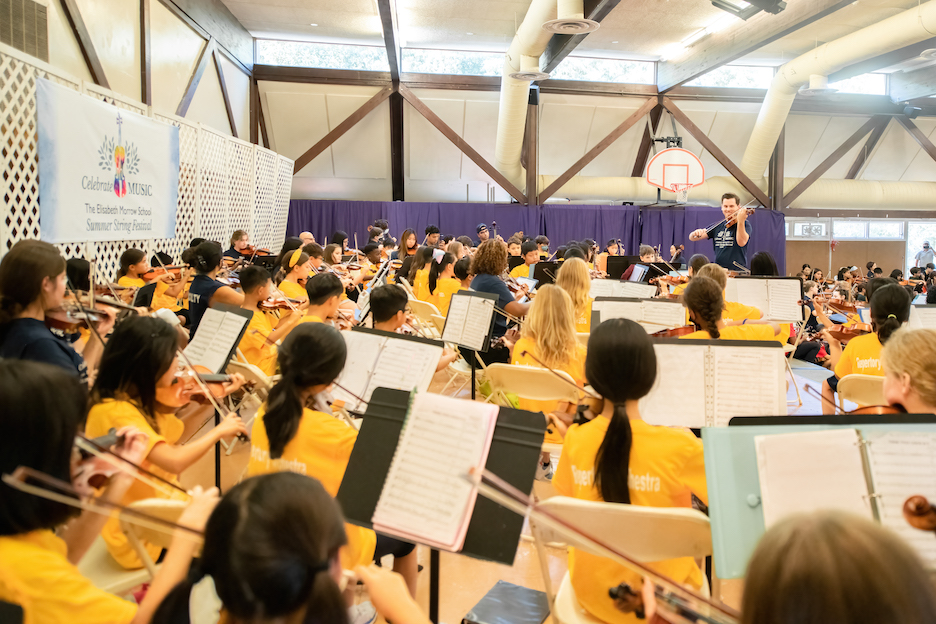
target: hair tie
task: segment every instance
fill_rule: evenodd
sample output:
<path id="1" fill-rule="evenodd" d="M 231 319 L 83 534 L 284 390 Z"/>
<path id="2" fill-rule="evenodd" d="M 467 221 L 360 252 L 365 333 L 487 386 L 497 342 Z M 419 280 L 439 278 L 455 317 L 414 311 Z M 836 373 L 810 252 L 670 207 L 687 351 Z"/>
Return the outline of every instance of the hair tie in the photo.
<path id="1" fill-rule="evenodd" d="M 893 319 L 897 320 L 897 319 L 896 315 L 893 314 L 889 314 L 887 318 L 889 319 Z"/>
<path id="2" fill-rule="evenodd" d="M 440 264 L 446 252 L 440 249 L 433 249 L 433 258 L 437 264 Z"/>
<path id="3" fill-rule="evenodd" d="M 288 265 L 290 269 L 294 267 L 298 261 L 302 253 L 301 247 L 296 249 L 293 253 L 290 258 L 289 265 Z"/>

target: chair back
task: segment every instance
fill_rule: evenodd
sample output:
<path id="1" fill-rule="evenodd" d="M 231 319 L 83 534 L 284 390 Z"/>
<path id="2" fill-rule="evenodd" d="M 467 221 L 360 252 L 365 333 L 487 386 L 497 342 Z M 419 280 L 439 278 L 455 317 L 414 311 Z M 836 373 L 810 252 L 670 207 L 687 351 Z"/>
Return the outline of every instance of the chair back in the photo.
<path id="1" fill-rule="evenodd" d="M 270 377 L 267 375 L 255 365 L 235 360 L 230 360 L 225 371 L 229 374 L 239 373 L 249 382 L 253 382 L 253 392 L 260 398 L 261 402 L 265 400 L 269 392 L 272 388 L 274 384 Z"/>
<path id="2" fill-rule="evenodd" d="M 431 303 L 416 299 L 408 301 L 409 307 L 413 314 L 417 316 L 421 320 L 431 326 L 435 326 L 432 317 L 434 315 L 441 315 L 441 313 L 437 307 Z"/>
<path id="3" fill-rule="evenodd" d="M 876 405 L 886 405 L 883 388 L 884 377 L 880 376 L 860 374 L 848 374 L 839 380 L 837 389 L 840 399 L 850 401 L 861 407 Z"/>
<path id="4" fill-rule="evenodd" d="M 129 542 L 147 569 L 155 576 L 156 566 L 145 547 L 144 542 L 163 548 L 169 548 L 173 535 L 172 529 L 160 530 L 133 523 L 133 516 L 122 510 L 119 517 L 120 528 L 127 537 Z M 170 522 L 177 523 L 182 513 L 188 505 L 188 501 L 153 498 L 131 502 L 128 506 L 129 509 L 162 519 Z"/>
<path id="5" fill-rule="evenodd" d="M 502 405 L 508 405 L 505 394 L 514 394 L 523 399 L 543 401 L 566 401 L 576 404 L 580 394 L 571 376 L 562 371 L 554 372 L 543 368 L 496 363 L 488 365 L 485 372 L 486 380 L 490 382 L 492 401 L 497 402 L 498 395 L 501 395 Z M 557 379 L 556 374 L 566 378 L 569 383 L 564 383 Z"/>
<path id="6" fill-rule="evenodd" d="M 683 557 L 702 558 L 712 554 L 712 545 L 710 521 L 706 515 L 694 509 L 677 507 L 661 508 L 615 503 L 587 501 L 561 496 L 556 496 L 539 503 L 540 507 L 573 527 L 642 563 L 654 562 Z M 599 556 L 605 555 L 574 535 L 563 532 L 560 538 L 569 545 Z"/>
<path id="7" fill-rule="evenodd" d="M 577 332 L 576 335 L 579 344 L 586 348 L 588 347 L 588 343 L 590 335 L 590 332 Z"/>

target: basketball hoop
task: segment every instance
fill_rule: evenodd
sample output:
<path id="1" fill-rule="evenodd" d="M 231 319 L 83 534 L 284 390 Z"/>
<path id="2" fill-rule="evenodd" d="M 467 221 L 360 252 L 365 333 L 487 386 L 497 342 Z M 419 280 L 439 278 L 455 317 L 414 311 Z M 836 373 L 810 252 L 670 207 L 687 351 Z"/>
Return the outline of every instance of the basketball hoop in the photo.
<path id="1" fill-rule="evenodd" d="M 676 195 L 676 203 L 685 204 L 688 198 L 688 194 L 690 189 L 703 183 L 705 179 L 704 174 L 704 168 L 698 157 L 690 151 L 680 148 L 668 148 L 657 153 L 648 163 L 645 182 L 662 190 L 671 192 Z"/>

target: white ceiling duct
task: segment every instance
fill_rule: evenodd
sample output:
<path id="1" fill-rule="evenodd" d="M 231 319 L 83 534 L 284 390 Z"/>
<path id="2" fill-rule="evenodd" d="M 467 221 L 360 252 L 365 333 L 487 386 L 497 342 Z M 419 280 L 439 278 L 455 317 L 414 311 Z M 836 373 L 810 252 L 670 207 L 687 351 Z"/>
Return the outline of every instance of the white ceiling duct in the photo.
<path id="1" fill-rule="evenodd" d="M 540 71 L 539 61 L 538 57 L 522 55 L 519 71 L 513 72 L 509 74 L 510 78 L 517 80 L 530 82 L 540 80 L 544 80 L 548 78 L 550 74 Z"/>
<path id="2" fill-rule="evenodd" d="M 574 35 L 586 34 L 597 30 L 600 26 L 599 22 L 584 18 L 583 0 L 558 0 L 558 19 L 548 21 L 542 25 L 543 29 L 552 33 Z"/>
<path id="3" fill-rule="evenodd" d="M 833 93 L 838 91 L 838 89 L 828 87 L 828 79 L 826 76 L 814 74 L 810 76 L 808 86 L 799 91 L 800 95 L 815 96 Z"/>
<path id="4" fill-rule="evenodd" d="M 931 1 L 876 23 L 818 47 L 782 66 L 776 74 L 768 90 L 741 163 L 741 169 L 748 176 L 755 180 L 762 178 L 798 90 L 809 81 L 812 75 L 827 76 L 850 65 L 933 37 L 936 33 L 936 0 Z"/>

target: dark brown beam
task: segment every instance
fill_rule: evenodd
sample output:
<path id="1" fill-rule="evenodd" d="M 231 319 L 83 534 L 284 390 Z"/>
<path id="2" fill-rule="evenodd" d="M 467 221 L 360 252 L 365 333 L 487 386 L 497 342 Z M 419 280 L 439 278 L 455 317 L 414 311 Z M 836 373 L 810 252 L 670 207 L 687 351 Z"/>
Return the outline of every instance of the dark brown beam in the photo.
<path id="1" fill-rule="evenodd" d="M 377 5 L 383 33 L 383 37 L 389 64 L 391 79 L 394 83 L 399 82 L 402 69 L 401 64 L 401 59 L 400 40 L 398 30 L 396 8 L 396 4 L 395 0 L 377 0 Z"/>
<path id="2" fill-rule="evenodd" d="M 530 98 L 528 105 L 525 133 L 526 171 L 526 204 L 539 205 L 538 186 L 538 127 L 539 109 L 538 105 L 539 99 L 538 93 L 534 88 L 530 93 Z"/>
<path id="3" fill-rule="evenodd" d="M 875 116 L 871 118 L 854 133 L 818 166 L 798 183 L 790 192 L 783 196 L 782 207 L 790 206 L 794 201 L 847 153 L 853 148 L 870 132 L 880 125 L 886 124 L 887 118 Z"/>
<path id="4" fill-rule="evenodd" d="M 249 107 L 250 128 L 249 139 L 251 143 L 256 144 L 259 142 L 258 130 L 260 110 L 259 93 L 259 88 L 257 82 L 251 77 L 249 80 L 249 95 L 250 109 Z"/>
<path id="5" fill-rule="evenodd" d="M 639 146 L 638 152 L 632 172 L 632 177 L 642 177 L 652 151 L 653 141 L 653 137 L 656 133 L 663 109 L 658 103 L 649 113 L 649 119 Z"/>
<path id="6" fill-rule="evenodd" d="M 930 66 L 915 71 L 907 72 L 896 72 L 889 75 L 889 95 L 892 100 L 900 102 L 917 98 L 927 97 L 936 94 L 936 66 Z"/>
<path id="7" fill-rule="evenodd" d="M 770 207 L 768 196 L 745 174 L 741 170 L 692 120 L 681 111 L 669 97 L 663 96 L 661 100 L 662 105 L 671 113 L 678 123 L 700 143 L 762 206 Z"/>
<path id="8" fill-rule="evenodd" d="M 692 45 L 680 61 L 665 61 L 657 64 L 657 85 L 662 94 L 723 65 L 747 55 L 820 19 L 852 3 L 855 0 L 809 0 L 788 3 L 786 9 L 777 15 L 761 12 L 751 18 L 709 35 Z"/>
<path id="9" fill-rule="evenodd" d="M 856 179 L 888 126 L 889 122 L 889 117 L 885 122 L 875 127 L 862 149 L 858 154 L 850 169 L 846 175 L 845 179 Z"/>
<path id="10" fill-rule="evenodd" d="M 93 44 L 90 34 L 82 17 L 76 0 L 62 0 L 61 5 L 79 46 L 79 48 L 95 84 L 105 88 L 109 88 L 109 84 L 106 78 L 104 70 Z"/>
<path id="11" fill-rule="evenodd" d="M 140 0 L 140 26 L 141 48 L 141 101 L 148 106 L 152 105 L 152 87 L 151 68 L 152 50 L 150 21 L 151 23 L 151 9 L 150 0 Z"/>
<path id="12" fill-rule="evenodd" d="M 644 118 L 657 104 L 657 98 L 647 98 L 639 108 L 623 122 L 590 150 L 566 171 L 553 181 L 539 196 L 540 202 L 544 202 L 553 195 L 573 177 L 583 169 L 599 155 L 633 126 Z"/>
<path id="13" fill-rule="evenodd" d="M 525 203 L 526 199 L 525 195 L 501 173 L 489 163 L 461 137 L 440 118 L 405 85 L 401 84 L 398 91 L 413 107 L 418 112 L 466 155 L 499 185 L 520 203 Z"/>
<path id="14" fill-rule="evenodd" d="M 319 141 L 296 159 L 293 173 L 297 173 L 331 145 L 390 96 L 393 91 L 392 86 L 387 86 L 372 97 Z"/>
<path id="15" fill-rule="evenodd" d="M 256 80 L 263 81 L 315 84 L 334 84 L 356 86 L 387 86 L 392 81 L 389 72 L 379 72 L 307 68 L 263 65 L 255 64 L 253 70 L 253 75 Z"/>
<path id="16" fill-rule="evenodd" d="M 924 50 L 936 48 L 936 38 L 931 38 L 851 65 L 829 75 L 828 82 L 832 83 L 868 73 L 875 72 L 890 67 L 919 56 Z"/>
<path id="17" fill-rule="evenodd" d="M 270 149 L 271 145 L 266 124 L 265 117 L 262 107 L 262 100 L 258 100 L 258 105 L 260 106 L 258 118 L 259 117 L 260 132 L 264 148 Z"/>
<path id="18" fill-rule="evenodd" d="M 183 21 L 205 39 L 214 38 L 221 51 L 243 72 L 249 74 L 253 65 L 254 57 L 252 35 L 239 22 L 221 0 L 159 0 L 163 5 L 178 18 Z"/>
<path id="19" fill-rule="evenodd" d="M 394 92 L 390 97 L 390 132 L 392 201 L 404 201 L 405 197 L 404 154 L 404 98 L 399 92 Z"/>
<path id="20" fill-rule="evenodd" d="M 206 68 L 213 55 L 215 44 L 213 39 L 209 39 L 202 50 L 197 62 L 195 68 L 184 93 L 177 108 L 176 115 L 180 117 L 185 116 Z"/>
<path id="21" fill-rule="evenodd" d="M 540 60 L 540 66 L 542 71 L 550 73 L 584 40 L 587 34 L 577 35 L 553 34 Z M 584 18 L 600 22 L 619 4 L 620 0 L 584 0 Z"/>
<path id="22" fill-rule="evenodd" d="M 920 146 L 934 160 L 936 160 L 936 147 L 929 139 L 909 117 L 901 115 L 894 117 L 910 134 Z"/>
<path id="23" fill-rule="evenodd" d="M 216 47 L 212 54 L 215 66 L 229 123 L 232 134 L 236 139 L 238 137 L 237 127 L 226 84 L 219 52 Z"/>
<path id="24" fill-rule="evenodd" d="M 770 206 L 771 210 L 781 210 L 784 190 L 785 140 L 785 124 L 781 131 L 769 164 L 768 173 L 768 193 L 771 204 Z"/>

